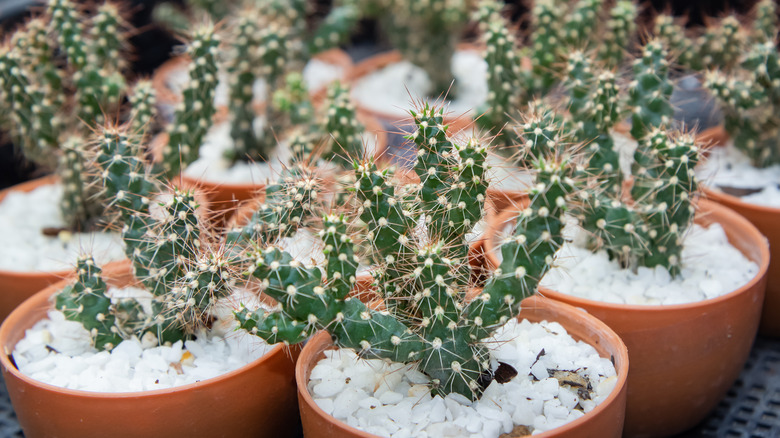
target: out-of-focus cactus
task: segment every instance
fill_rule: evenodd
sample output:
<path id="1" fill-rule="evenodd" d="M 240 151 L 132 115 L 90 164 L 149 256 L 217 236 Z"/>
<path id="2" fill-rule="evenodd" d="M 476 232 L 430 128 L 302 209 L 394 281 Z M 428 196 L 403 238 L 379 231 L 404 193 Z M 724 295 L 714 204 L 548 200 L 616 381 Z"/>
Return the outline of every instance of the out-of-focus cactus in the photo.
<path id="1" fill-rule="evenodd" d="M 559 58 L 564 39 L 564 25 L 565 9 L 554 0 L 540 0 L 535 2 L 532 12 L 533 16 L 533 38 L 531 50 L 531 57 L 533 64 L 534 90 L 540 90 L 543 94 L 552 87 L 559 75 Z"/>
<path id="2" fill-rule="evenodd" d="M 604 63 L 607 68 L 613 68 L 620 65 L 628 52 L 627 48 L 629 47 L 636 31 L 636 26 L 637 8 L 633 1 L 627 0 L 618 0 L 610 11 L 606 26 L 606 32 L 603 40 L 598 50 L 599 59 Z"/>
<path id="3" fill-rule="evenodd" d="M 356 108 L 350 100 L 350 89 L 337 81 L 328 87 L 327 96 L 328 102 L 323 129 L 326 134 L 324 151 L 324 157 L 344 167 L 351 163 L 353 158 L 362 155 L 363 150 L 362 134 L 365 128 L 357 119 Z"/>
<path id="4" fill-rule="evenodd" d="M 770 42 L 775 41 L 777 34 L 777 6 L 773 0 L 761 0 L 756 3 L 754 11 L 753 34 L 753 38 L 760 42 Z"/>
<path id="5" fill-rule="evenodd" d="M 197 159 L 200 146 L 206 133 L 212 124 L 212 118 L 215 112 L 214 101 L 214 94 L 218 83 L 217 62 L 219 39 L 212 24 L 207 24 L 193 31 L 192 40 L 188 47 L 188 54 L 193 61 L 189 71 L 189 80 L 182 94 L 183 100 L 177 106 L 173 121 L 168 128 L 168 142 L 163 149 L 163 166 L 166 173 L 171 176 L 175 175 L 188 164 Z"/>
<path id="6" fill-rule="evenodd" d="M 668 77 L 669 63 L 667 59 L 668 54 L 660 40 L 651 40 L 643 47 L 641 56 L 634 61 L 633 68 L 634 77 L 629 88 L 629 104 L 632 114 L 632 120 L 631 134 L 637 141 L 642 141 L 652 127 L 668 126 L 672 120 L 673 110 L 670 99 L 673 87 Z"/>
<path id="7" fill-rule="evenodd" d="M 243 328 L 271 342 L 299 343 L 317 330 L 327 329 L 341 347 L 354 348 L 361 356 L 384 358 L 405 363 L 419 362 L 420 370 L 431 377 L 431 391 L 436 394 L 457 393 L 476 400 L 482 392 L 478 380 L 491 372 L 486 347 L 478 342 L 518 313 L 520 300 L 533 293 L 539 280 L 552 263 L 554 253 L 561 244 L 561 218 L 572 189 L 568 166 L 539 160 L 536 166 L 539 179 L 531 194 L 532 204 L 519 216 L 516 232 L 502 244 L 503 261 L 479 295 L 469 302 L 465 298 L 472 285 L 465 250 L 465 233 L 482 217 L 487 183 L 484 179 L 486 148 L 473 140 L 463 143 L 452 143 L 440 110 L 427 107 L 412 113 L 417 129 L 410 137 L 420 149 L 415 170 L 422 182 L 418 185 L 396 186 L 386 171 L 379 171 L 371 160 L 355 162 L 356 188 L 360 219 L 366 224 L 359 237 L 351 235 L 351 218 L 335 213 L 324 216 L 320 236 L 324 243 L 325 266 L 305 266 L 268 240 L 256 248 L 249 273 L 262 281 L 264 292 L 278 301 L 278 307 L 271 311 L 242 309 L 236 314 Z M 348 294 L 356 285 L 357 268 L 361 260 L 378 264 L 376 288 L 384 297 L 387 311 L 374 310 Z M 360 257 L 356 243 L 363 240 L 370 248 L 368 256 Z"/>

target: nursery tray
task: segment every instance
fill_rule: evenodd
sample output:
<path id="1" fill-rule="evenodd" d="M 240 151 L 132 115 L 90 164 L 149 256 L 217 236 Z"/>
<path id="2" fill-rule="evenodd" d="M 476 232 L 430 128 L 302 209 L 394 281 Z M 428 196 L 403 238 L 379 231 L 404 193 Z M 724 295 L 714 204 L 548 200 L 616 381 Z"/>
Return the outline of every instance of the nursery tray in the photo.
<path id="1" fill-rule="evenodd" d="M 725 397 L 707 419 L 694 429 L 677 436 L 677 438 L 711 437 L 734 438 L 763 438 L 780 437 L 780 339 L 771 339 L 758 337 L 747 363 L 736 382 Z M 20 428 L 10 402 L 4 381 L 0 377 L 0 438 L 18 438 L 24 436 Z"/>

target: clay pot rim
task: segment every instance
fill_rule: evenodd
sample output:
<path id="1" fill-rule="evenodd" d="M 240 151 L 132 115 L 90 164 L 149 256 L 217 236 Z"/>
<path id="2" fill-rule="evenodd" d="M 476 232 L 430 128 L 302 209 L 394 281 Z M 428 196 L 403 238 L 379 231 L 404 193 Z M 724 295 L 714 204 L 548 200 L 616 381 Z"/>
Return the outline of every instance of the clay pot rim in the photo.
<path id="1" fill-rule="evenodd" d="M 706 198 L 713 202 L 718 202 L 719 198 L 739 206 L 739 208 L 767 215 L 780 215 L 780 207 L 775 207 L 746 202 L 739 197 L 722 192 L 712 187 L 706 186 L 702 186 L 702 190 Z"/>
<path id="2" fill-rule="evenodd" d="M 0 268 L 0 278 L 10 278 L 22 280 L 36 279 L 43 277 L 58 277 L 65 279 L 72 275 L 71 269 L 66 269 L 50 271 L 22 271 L 8 270 Z M 28 192 L 42 186 L 55 184 L 59 182 L 60 178 L 56 174 L 52 174 L 14 185 L 0 191 L 0 196 L 4 196 L 12 192 L 17 191 Z M 124 260 L 115 260 L 108 263 L 114 263 L 121 262 Z M 3 199 L 0 199 L 1 204 Z"/>
<path id="3" fill-rule="evenodd" d="M 588 421 L 590 417 L 603 411 L 619 397 L 625 391 L 629 370 L 629 361 L 628 350 L 622 340 L 607 324 L 585 311 L 577 307 L 541 296 L 531 295 L 523 300 L 522 308 L 531 307 L 535 305 L 539 307 L 546 306 L 558 313 L 567 313 L 583 319 L 597 332 L 601 334 L 608 343 L 616 348 L 617 354 L 613 356 L 618 380 L 609 396 L 592 410 L 583 416 L 556 428 L 533 436 L 544 438 L 551 437 L 575 429 L 580 425 Z M 305 375 L 305 359 L 316 339 L 331 335 L 326 331 L 319 331 L 310 338 L 295 366 L 295 375 L 299 399 L 313 409 L 316 414 L 323 417 L 332 419 L 333 423 L 348 430 L 352 434 L 364 438 L 378 438 L 378 436 L 353 427 L 324 412 L 315 402 L 308 388 L 308 379 Z M 596 347 L 582 339 L 575 338 L 575 340 L 586 342 L 595 349 Z M 339 348 L 332 345 L 328 349 Z M 564 326 L 568 333 L 570 329 Z"/>
<path id="4" fill-rule="evenodd" d="M 3 349 L 0 359 L 0 364 L 4 370 L 25 383 L 50 392 L 54 392 L 82 398 L 118 399 L 141 398 L 152 398 L 165 396 L 172 393 L 217 385 L 224 381 L 258 366 L 272 357 L 279 354 L 285 354 L 285 344 L 279 343 L 261 357 L 241 367 L 221 375 L 197 382 L 170 388 L 130 392 L 98 392 L 63 388 L 39 381 L 22 373 L 9 359 L 12 349 L 9 351 L 8 345 L 0 345 Z M 0 342 L 8 339 L 12 325 L 24 325 L 26 331 L 40 320 L 31 321 L 25 317 L 41 309 L 40 302 L 46 302 L 50 309 L 49 300 L 52 295 L 71 283 L 73 279 L 65 279 L 51 285 L 31 296 L 9 314 L 0 327 Z"/>
<path id="5" fill-rule="evenodd" d="M 745 293 L 758 284 L 766 275 L 768 271 L 770 258 L 768 240 L 759 232 L 757 228 L 744 217 L 727 207 L 706 199 L 700 199 L 697 210 L 704 210 L 707 214 L 704 218 L 713 213 L 732 219 L 746 229 L 753 241 L 759 248 L 759 261 L 755 262 L 759 267 L 757 274 L 746 283 L 729 293 L 712 298 L 687 303 L 666 305 L 644 305 L 611 303 L 588 299 L 556 291 L 543 286 L 538 287 L 537 294 L 555 300 L 565 296 L 566 300 L 577 306 L 583 306 L 596 307 L 624 312 L 661 312 L 677 310 L 685 310 L 704 306 L 713 305 L 731 300 L 735 296 Z M 496 224 L 504 224 L 507 217 L 518 213 L 510 211 L 506 211 L 497 215 L 486 230 L 486 237 L 483 242 L 490 242 Z M 488 245 L 483 244 L 486 261 L 488 256 Z"/>

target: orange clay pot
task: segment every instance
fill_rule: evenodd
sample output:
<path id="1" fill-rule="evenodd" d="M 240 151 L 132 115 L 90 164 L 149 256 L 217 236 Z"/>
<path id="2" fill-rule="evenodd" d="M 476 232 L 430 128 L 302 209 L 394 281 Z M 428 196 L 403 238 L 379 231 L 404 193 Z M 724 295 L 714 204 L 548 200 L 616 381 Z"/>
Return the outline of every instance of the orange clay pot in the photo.
<path id="1" fill-rule="evenodd" d="M 382 69 L 388 66 L 402 61 L 403 57 L 400 52 L 396 50 L 380 53 L 355 64 L 347 75 L 347 81 L 351 84 L 372 73 Z M 399 116 L 399 113 L 373 110 L 362 105 L 361 102 L 355 101 L 359 109 L 375 116 L 382 121 L 392 121 L 399 128 L 413 125 L 411 116 Z M 450 126 L 453 131 L 460 131 L 473 123 L 471 114 L 445 114 L 444 123 Z M 458 50 L 469 51 L 483 51 L 482 47 L 474 44 L 466 43 L 462 43 L 458 45 Z M 419 100 L 422 96 L 410 96 L 410 106 L 412 99 Z"/>
<path id="2" fill-rule="evenodd" d="M 68 281 L 62 281 L 47 288 L 27 300 L 10 315 L 0 328 L 0 340 L 4 353 L 0 359 L 4 379 L 19 422 L 27 438 L 59 437 L 64 438 L 112 437 L 116 438 L 161 437 L 230 437 L 245 436 L 262 437 L 295 436 L 299 433 L 293 369 L 300 350 L 278 345 L 260 359 L 222 376 L 175 388 L 131 393 L 104 393 L 70 390 L 38 382 L 20 373 L 10 359 L 10 354 L 27 329 L 46 316 L 47 310 L 51 308 L 50 297 L 67 285 Z M 107 283 L 120 286 L 134 282 L 127 261 L 118 268 L 106 268 L 104 273 Z"/>
<path id="3" fill-rule="evenodd" d="M 174 107 L 181 99 L 181 95 L 169 86 L 170 82 L 169 77 L 174 73 L 181 70 L 186 70 L 190 61 L 186 55 L 171 58 L 155 70 L 152 79 L 152 83 L 155 93 L 158 107 L 171 116 Z M 342 68 L 343 72 L 342 76 L 346 76 L 353 66 L 353 62 L 347 53 L 339 49 L 331 49 L 316 55 L 314 59 Z M 314 102 L 319 102 L 325 98 L 327 87 L 323 86 L 313 90 L 309 90 Z M 224 106 L 219 106 L 214 117 L 214 121 L 225 121 L 229 110 Z M 261 111 L 264 104 L 258 103 L 256 110 Z"/>
<path id="4" fill-rule="evenodd" d="M 626 398 L 626 379 L 629 361 L 625 345 L 611 329 L 597 319 L 574 307 L 540 297 L 534 296 L 523 301 L 522 310 L 517 318 L 537 322 L 545 320 L 560 322 L 572 337 L 592 345 L 602 357 L 612 357 L 617 371 L 618 381 L 610 396 L 592 411 L 580 418 L 560 427 L 534 436 L 545 438 L 557 437 L 584 438 L 599 438 L 620 437 L 623 427 Z M 346 438 L 367 438 L 376 436 L 342 423 L 326 413 L 317 406 L 308 390 L 308 383 L 311 372 L 318 361 L 324 357 L 324 350 L 335 348 L 328 333 L 320 332 L 307 343 L 296 366 L 295 374 L 298 385 L 298 396 L 304 435 L 308 438 L 327 438 L 336 436 Z"/>
<path id="5" fill-rule="evenodd" d="M 49 285 L 72 275 L 71 270 L 33 272 L 0 270 L 0 322 L 6 318 L 16 307 L 37 292 Z M 13 186 L 0 192 L 0 202 L 12 191 L 30 192 L 42 186 L 56 183 L 60 180 L 56 175 L 51 175 Z M 6 232 L 13 232 L 13 230 L 6 230 Z"/>
<path id="6" fill-rule="evenodd" d="M 731 243 L 759 266 L 759 273 L 747 284 L 728 294 L 708 300 L 678 305 L 652 306 L 630 305 L 599 302 L 565 294 L 540 287 L 540 295 L 579 307 L 603 321 L 619 334 L 630 351 L 631 369 L 629 374 L 626 422 L 626 437 L 659 437 L 673 435 L 695 426 L 715 407 L 735 381 L 747 358 L 756 333 L 766 284 L 769 255 L 767 241 L 753 225 L 734 211 L 712 202 L 701 200 L 695 221 L 703 227 L 716 222 L 722 225 Z M 494 250 L 496 243 L 494 237 L 485 241 L 486 258 L 490 267 L 498 266 Z M 502 224 L 514 219 L 507 212 L 489 227 L 489 232 L 500 229 Z"/>
<path id="7" fill-rule="evenodd" d="M 703 192 L 707 198 L 734 210 L 752 223 L 769 240 L 771 257 L 770 258 L 770 266 L 767 277 L 767 286 L 759 329 L 759 333 L 766 336 L 780 337 L 780 229 L 777 225 L 780 220 L 780 208 L 764 206 L 742 201 L 739 197 L 730 195 L 708 187 L 703 187 Z M 722 125 L 710 129 L 716 134 L 712 138 L 713 147 L 725 145 L 728 141 L 729 137 Z"/>
<path id="8" fill-rule="evenodd" d="M 767 276 L 767 286 L 759 328 L 759 333 L 767 336 L 780 337 L 780 226 L 780 208 L 775 208 L 748 203 L 735 196 L 729 195 L 719 191 L 704 187 L 703 190 L 706 197 L 737 212 L 749 221 L 768 239 L 770 251 L 770 264 Z"/>

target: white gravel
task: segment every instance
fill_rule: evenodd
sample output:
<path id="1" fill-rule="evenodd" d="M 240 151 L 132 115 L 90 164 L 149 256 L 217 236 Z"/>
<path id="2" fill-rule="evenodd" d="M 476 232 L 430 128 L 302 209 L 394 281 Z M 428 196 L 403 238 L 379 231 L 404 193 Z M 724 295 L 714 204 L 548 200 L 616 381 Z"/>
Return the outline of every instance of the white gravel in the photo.
<path id="1" fill-rule="evenodd" d="M 509 364 L 518 371 L 518 375 L 504 385 L 493 381 L 478 401 L 474 402 L 458 394 L 432 397 L 428 388 L 429 378 L 417 369 L 415 364 L 406 365 L 377 359 L 359 359 L 352 349 L 327 350 L 326 356 L 312 370 L 308 388 L 318 406 L 337 419 L 359 429 L 381 436 L 404 437 L 495 437 L 510 432 L 518 425 L 528 426 L 536 433 L 552 429 L 581 417 L 607 398 L 617 382 L 616 371 L 609 359 L 599 357 L 593 346 L 572 339 L 560 324 L 553 322 L 531 323 L 511 320 L 494 337 L 485 341 L 491 348 L 492 368 L 497 368 L 499 361 Z M 584 399 L 573 386 L 563 386 L 553 375 L 554 370 L 575 371 L 593 390 Z"/>
<path id="2" fill-rule="evenodd" d="M 703 184 L 716 189 L 720 187 L 730 187 L 740 189 L 755 189 L 756 193 L 740 197 L 741 201 L 758 205 L 780 208 L 780 165 L 773 165 L 766 168 L 757 168 L 753 166 L 747 156 L 730 142 L 726 146 L 710 148 L 708 159 L 697 167 L 697 175 Z"/>
<path id="3" fill-rule="evenodd" d="M 59 206 L 63 191 L 61 184 L 57 183 L 39 187 L 29 192 L 12 191 L 0 203 L 0 244 L 0 269 L 21 272 L 47 272 L 69 270 L 74 266 L 79 254 L 92 253 L 99 265 L 125 258 L 124 246 L 118 233 L 99 232 L 83 233 L 62 233 L 57 237 L 50 237 L 42 234 L 42 229 L 48 227 L 65 227 Z"/>
<path id="4" fill-rule="evenodd" d="M 407 61 L 400 61 L 356 80 L 352 87 L 352 98 L 359 106 L 375 112 L 390 113 L 399 118 L 409 117 L 408 109 L 411 100 L 426 97 L 431 86 L 430 81 L 424 70 Z M 474 111 L 487 101 L 487 65 L 478 51 L 468 50 L 455 51 L 452 61 L 452 70 L 459 86 L 457 98 L 449 102 L 445 112 L 458 116 L 464 114 L 474 114 Z"/>
<path id="5" fill-rule="evenodd" d="M 302 71 L 303 77 L 308 90 L 313 94 L 331 82 L 338 79 L 344 79 L 346 72 L 344 68 L 338 65 L 330 64 L 316 58 L 309 61 Z M 176 95 L 180 95 L 184 87 L 189 80 L 189 75 L 188 66 L 182 64 L 182 67 L 172 71 L 168 77 L 166 83 L 167 87 Z M 219 73 L 219 80 L 217 88 L 215 92 L 214 104 L 217 106 L 227 106 L 229 102 L 228 75 L 222 68 Z M 265 100 L 267 85 L 263 79 L 257 79 L 253 85 L 253 93 L 257 101 L 261 102 Z"/>
<path id="6" fill-rule="evenodd" d="M 685 237 L 682 258 L 682 270 L 679 276 L 672 278 L 667 269 L 660 266 L 653 268 L 639 267 L 636 273 L 628 269 L 622 269 L 616 261 L 610 261 L 605 250 L 595 253 L 571 243 L 565 243 L 557 255 L 556 266 L 547 273 L 541 281 L 541 285 L 556 291 L 593 300 L 614 303 L 636 305 L 670 305 L 694 302 L 714 298 L 731 292 L 742 286 L 758 274 L 758 265 L 747 258 L 729 243 L 722 226 L 714 223 L 707 228 L 694 224 Z"/>
<path id="7" fill-rule="evenodd" d="M 64 388 L 97 392 L 135 392 L 175 387 L 205 380 L 230 372 L 256 360 L 272 349 L 268 344 L 244 331 L 232 331 L 236 324 L 227 304 L 222 304 L 223 309 L 217 313 L 220 318 L 210 333 L 201 333 L 196 340 L 180 341 L 168 346 L 152 346 L 134 337 L 121 343 L 110 352 L 97 352 L 90 344 L 90 336 L 80 323 L 67 321 L 61 312 L 54 310 L 48 311 L 48 317 L 36 323 L 17 344 L 13 353 L 14 361 L 22 373 L 36 380 Z M 150 295 L 145 290 L 133 288 L 111 289 L 108 294 L 118 296 L 137 295 Z M 239 298 L 246 303 L 252 300 Z"/>
<path id="8" fill-rule="evenodd" d="M 184 171 L 185 175 L 202 180 L 220 183 L 249 184 L 265 184 L 276 181 L 283 170 L 289 166 L 292 155 L 285 140 L 281 140 L 275 150 L 275 154 L 268 162 L 249 162 L 239 161 L 234 163 L 224 155 L 234 149 L 234 144 L 230 132 L 230 123 L 224 122 L 211 127 L 199 151 L 199 158 L 187 166 Z M 362 135 L 364 150 L 368 152 L 376 151 L 377 143 L 376 134 L 366 131 Z M 259 117 L 255 120 L 256 130 L 260 133 L 263 119 Z M 320 167 L 328 167 L 328 163 L 320 163 Z"/>

